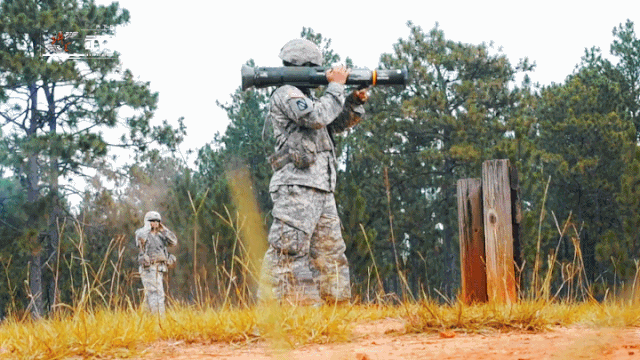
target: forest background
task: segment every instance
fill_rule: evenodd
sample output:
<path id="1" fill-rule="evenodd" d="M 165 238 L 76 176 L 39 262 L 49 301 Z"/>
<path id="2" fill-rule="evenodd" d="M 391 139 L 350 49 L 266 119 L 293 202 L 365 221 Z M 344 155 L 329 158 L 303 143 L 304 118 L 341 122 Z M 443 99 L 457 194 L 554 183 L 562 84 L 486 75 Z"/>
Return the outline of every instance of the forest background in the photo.
<path id="1" fill-rule="evenodd" d="M 589 48 L 563 83 L 540 86 L 526 76 L 536 67 L 527 58 L 514 65 L 492 43 L 470 44 L 448 39 L 438 25 L 428 31 L 408 22 L 409 35 L 393 44 L 393 52 L 380 55 L 380 68 L 408 68 L 411 82 L 405 87 L 375 87 L 366 106 L 367 119 L 345 136 L 337 137 L 341 167 L 336 198 L 341 216 L 355 297 L 363 301 L 433 297 L 447 300 L 456 298 L 460 283 L 456 189 L 457 179 L 479 177 L 483 160 L 508 158 L 519 172 L 522 205 L 521 266 L 517 269 L 522 297 L 539 290 L 533 284 L 538 273 L 547 273 L 555 297 L 596 297 L 635 289 L 640 251 L 640 149 L 640 43 L 631 20 L 625 20 L 613 29 L 609 58 L 599 48 Z M 174 301 L 249 304 L 253 298 L 259 258 L 257 248 L 266 247 L 266 239 L 255 236 L 266 231 L 271 222 L 268 183 L 272 172 L 266 160 L 273 150 L 273 139 L 262 135 L 266 107 L 271 89 L 234 91 L 230 103 L 216 104 L 228 113 L 229 127 L 197 152 L 195 165 L 188 164 L 176 151 L 185 134 L 184 123 L 151 125 L 159 96 L 129 70 L 119 70 L 118 56 L 108 61 L 97 59 L 57 62 L 40 56 L 42 47 L 59 28 L 71 29 L 85 36 L 84 29 L 118 27 L 129 22 L 129 13 L 117 5 L 97 6 L 91 1 L 4 1 L 0 2 L 0 259 L 4 273 L 0 280 L 0 318 L 8 313 L 29 311 L 37 317 L 88 295 L 113 307 L 139 303 L 141 295 L 133 236 L 147 210 L 159 210 L 167 226 L 177 234 L 181 245 L 174 250 L 179 265 L 168 273 L 168 297 Z M 299 34 L 321 46 L 327 64 L 354 63 L 331 50 L 331 41 L 308 27 Z M 252 215 L 233 192 L 255 197 L 260 231 L 247 232 Z M 135 162 L 122 165 L 117 156 L 123 151 L 135 155 Z M 582 292 L 567 283 L 578 275 Z M 82 202 L 73 207 L 68 198 L 80 194 Z M 73 51 L 86 51 L 80 42 Z M 237 174 L 248 174 L 248 183 Z"/>

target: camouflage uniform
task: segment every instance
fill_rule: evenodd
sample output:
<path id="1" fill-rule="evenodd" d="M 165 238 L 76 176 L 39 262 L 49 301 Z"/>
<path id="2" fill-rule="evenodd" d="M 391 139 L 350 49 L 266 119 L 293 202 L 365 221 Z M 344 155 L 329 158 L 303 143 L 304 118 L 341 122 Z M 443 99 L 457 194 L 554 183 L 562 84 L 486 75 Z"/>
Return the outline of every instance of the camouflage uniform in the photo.
<path id="1" fill-rule="evenodd" d="M 151 231 L 151 220 L 160 220 L 160 215 L 156 212 L 151 211 L 145 215 L 145 226 L 139 229 L 135 233 L 135 238 L 136 246 L 141 250 L 138 257 L 139 263 L 139 271 L 145 294 L 145 302 L 147 307 L 151 312 L 163 315 L 165 312 L 165 296 L 163 282 L 164 274 L 167 270 L 167 266 L 175 261 L 175 257 L 167 252 L 167 246 L 173 246 L 177 245 L 177 239 L 175 234 L 163 225 L 161 225 L 161 230 L 154 232 Z"/>
<path id="2" fill-rule="evenodd" d="M 350 283 L 348 263 L 344 253 L 345 247 L 333 192 L 336 184 L 337 164 L 333 134 L 344 131 L 361 121 L 364 111 L 363 104 L 352 95 L 345 98 L 344 85 L 332 82 L 326 87 L 325 94 L 318 99 L 293 86 L 287 85 L 278 88 L 271 96 L 268 120 L 272 124 L 276 141 L 276 154 L 287 150 L 307 159 L 302 165 L 291 161 L 279 168 L 275 166 L 269 189 L 274 204 L 273 213 L 274 220 L 268 237 L 269 247 L 263 259 L 263 282 L 271 286 L 273 298 L 301 304 L 319 304 L 323 301 L 344 301 L 350 299 Z M 262 287 L 258 297 L 262 299 L 267 297 Z"/>

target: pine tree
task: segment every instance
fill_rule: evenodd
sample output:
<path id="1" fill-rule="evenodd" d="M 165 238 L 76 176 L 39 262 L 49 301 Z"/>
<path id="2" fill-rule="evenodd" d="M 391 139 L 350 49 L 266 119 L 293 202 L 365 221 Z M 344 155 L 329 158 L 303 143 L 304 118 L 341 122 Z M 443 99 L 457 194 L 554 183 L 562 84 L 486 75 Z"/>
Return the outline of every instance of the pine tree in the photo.
<path id="1" fill-rule="evenodd" d="M 2 86 L 0 92 L 0 118 L 4 132 L 0 147 L 9 154 L 3 165 L 12 169 L 23 185 L 27 196 L 28 218 L 23 231 L 21 245 L 31 253 L 30 268 L 30 286 L 33 303 L 31 307 L 34 316 L 41 316 L 44 311 L 44 298 L 48 297 L 49 305 L 55 305 L 57 293 L 45 293 L 42 283 L 42 269 L 45 261 L 52 259 L 58 242 L 58 226 L 63 222 L 68 206 L 65 202 L 67 193 L 78 190 L 61 186 L 60 180 L 92 175 L 95 169 L 106 166 L 110 149 L 114 146 L 144 151 L 153 140 L 174 147 L 182 140 L 184 127 L 174 129 L 165 122 L 162 126 L 151 126 L 150 122 L 156 107 L 158 95 L 150 91 L 149 84 L 136 81 L 129 69 L 119 74 L 120 61 L 117 53 L 109 59 L 94 59 L 89 57 L 79 60 L 55 61 L 42 56 L 46 44 L 60 32 L 77 32 L 77 38 L 82 40 L 89 31 L 98 28 L 112 34 L 114 28 L 129 22 L 129 12 L 114 3 L 108 6 L 98 6 L 91 0 L 43 0 L 35 1 L 7 0 L 0 3 L 0 79 Z M 68 52 L 85 53 L 84 41 L 68 43 Z M 118 140 L 108 137 L 105 132 L 115 133 L 119 129 L 125 129 Z"/>
<path id="2" fill-rule="evenodd" d="M 486 44 L 472 45 L 446 39 L 443 32 L 438 26 L 425 33 L 419 26 L 409 23 L 410 36 L 394 44 L 394 53 L 381 55 L 381 65 L 387 68 L 409 68 L 410 82 L 406 89 L 377 89 L 370 101 L 368 109 L 370 116 L 355 132 L 356 136 L 348 164 L 359 171 L 353 173 L 353 183 L 360 185 L 370 213 L 368 227 L 376 228 L 378 236 L 376 247 L 388 267 L 408 274 L 413 293 L 418 294 L 424 289 L 439 288 L 452 295 L 457 286 L 459 274 L 457 238 L 456 181 L 461 178 L 479 176 L 482 161 L 490 159 L 496 154 L 498 146 L 513 132 L 513 109 L 521 99 L 524 92 L 509 88 L 517 73 L 529 71 L 531 66 L 526 59 L 514 68 L 504 55 Z M 385 167 L 389 175 L 389 189 L 385 184 Z M 391 288 L 399 291 L 400 278 Z"/>
<path id="3" fill-rule="evenodd" d="M 540 160 L 545 172 L 551 176 L 551 184 L 548 196 L 548 207 L 554 211 L 558 219 L 568 219 L 571 213 L 571 220 L 579 231 L 580 245 L 588 279 L 593 280 L 601 276 L 606 282 L 613 281 L 614 271 L 612 262 L 620 261 L 612 257 L 614 253 L 620 253 L 616 245 L 621 228 L 620 211 L 615 201 L 620 190 L 620 178 L 634 154 L 636 132 L 633 123 L 625 111 L 625 94 L 621 92 L 620 73 L 603 61 L 595 49 L 590 49 L 586 54 L 575 73 L 567 77 L 565 84 L 555 84 L 542 89 L 537 112 L 538 120 L 536 146 L 542 153 Z M 573 251 L 566 238 L 561 240 L 558 257 L 560 263 L 572 259 Z M 546 237 L 550 242 L 545 249 L 555 248 L 558 236 L 552 224 Z"/>

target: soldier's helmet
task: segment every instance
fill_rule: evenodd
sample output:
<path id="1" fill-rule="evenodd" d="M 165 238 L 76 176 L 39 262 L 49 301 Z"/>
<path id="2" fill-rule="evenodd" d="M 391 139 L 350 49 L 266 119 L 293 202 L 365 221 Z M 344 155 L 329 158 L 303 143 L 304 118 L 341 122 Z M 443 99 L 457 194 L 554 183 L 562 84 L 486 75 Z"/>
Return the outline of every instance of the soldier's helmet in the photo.
<path id="1" fill-rule="evenodd" d="M 285 44 L 280 51 L 279 58 L 283 60 L 285 63 L 289 63 L 296 66 L 306 66 L 310 65 L 315 66 L 322 66 L 323 62 L 323 55 L 317 45 L 310 41 L 305 39 L 293 39 Z"/>
<path id="2" fill-rule="evenodd" d="M 150 211 L 146 213 L 144 219 L 145 224 L 146 224 L 154 220 L 161 221 L 161 217 L 159 213 L 155 211 Z"/>

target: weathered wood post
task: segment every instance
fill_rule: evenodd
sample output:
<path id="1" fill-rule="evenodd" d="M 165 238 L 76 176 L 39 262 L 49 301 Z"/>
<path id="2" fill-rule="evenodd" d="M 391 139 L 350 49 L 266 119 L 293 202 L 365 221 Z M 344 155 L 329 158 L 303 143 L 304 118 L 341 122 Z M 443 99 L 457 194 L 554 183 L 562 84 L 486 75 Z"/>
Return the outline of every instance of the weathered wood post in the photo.
<path id="1" fill-rule="evenodd" d="M 482 183 L 480 179 L 462 179 L 457 181 L 457 192 L 460 251 L 461 277 L 461 297 L 463 302 L 467 304 L 475 302 L 484 302 L 488 301 L 487 290 L 487 282 L 485 262 L 485 244 L 483 218 Z"/>
<path id="2" fill-rule="evenodd" d="M 512 303 L 516 301 L 516 284 L 514 266 L 514 248 L 512 206 L 510 172 L 510 160 L 490 160 L 484 162 L 482 168 L 482 181 L 486 260 L 488 300 L 492 301 Z"/>

